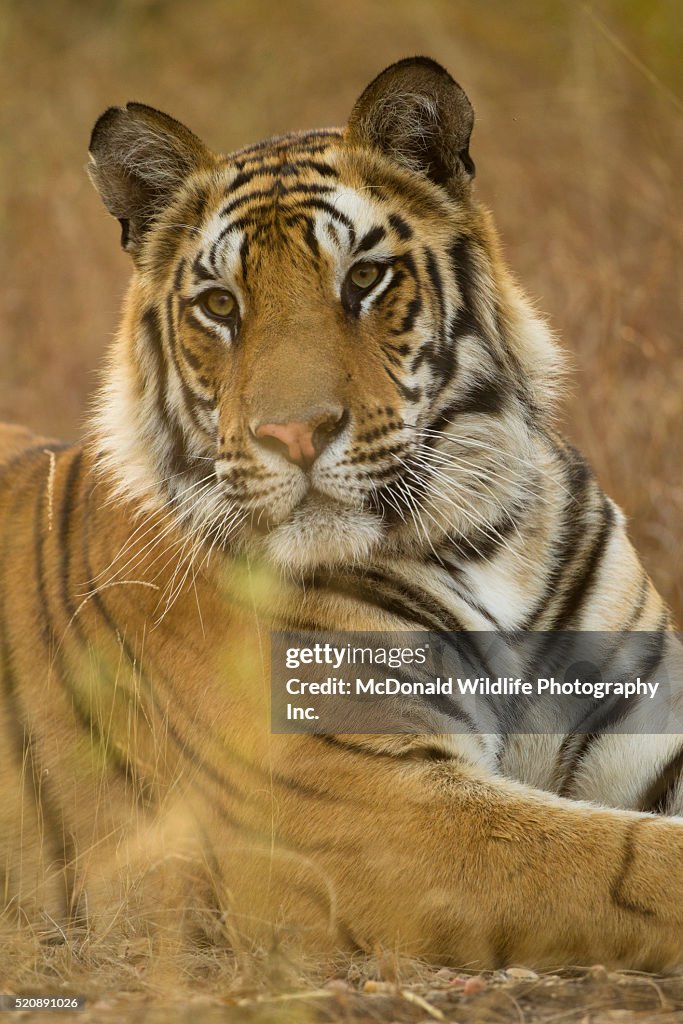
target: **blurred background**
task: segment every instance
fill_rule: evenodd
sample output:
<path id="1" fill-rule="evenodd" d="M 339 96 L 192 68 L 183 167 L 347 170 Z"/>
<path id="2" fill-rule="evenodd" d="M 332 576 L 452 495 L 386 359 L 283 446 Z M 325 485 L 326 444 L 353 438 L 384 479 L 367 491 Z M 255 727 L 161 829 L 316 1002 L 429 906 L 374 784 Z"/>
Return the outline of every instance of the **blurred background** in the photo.
<path id="1" fill-rule="evenodd" d="M 286 130 L 341 124 L 364 85 L 390 61 L 421 52 L 442 61 L 467 90 L 478 116 L 472 147 L 479 195 L 494 209 L 508 260 L 571 354 L 575 373 L 561 416 L 569 434 L 590 459 L 607 491 L 625 508 L 644 561 L 683 625 L 683 345 L 681 307 L 683 24 L 680 0 L 456 0 L 86 0 L 4 0 L 0 6 L 0 239 L 0 419 L 18 420 L 44 433 L 71 438 L 79 435 L 104 351 L 113 334 L 129 270 L 128 258 L 119 249 L 119 226 L 105 213 L 84 172 L 91 125 L 106 106 L 138 98 L 183 120 L 214 149 L 227 150 Z"/>

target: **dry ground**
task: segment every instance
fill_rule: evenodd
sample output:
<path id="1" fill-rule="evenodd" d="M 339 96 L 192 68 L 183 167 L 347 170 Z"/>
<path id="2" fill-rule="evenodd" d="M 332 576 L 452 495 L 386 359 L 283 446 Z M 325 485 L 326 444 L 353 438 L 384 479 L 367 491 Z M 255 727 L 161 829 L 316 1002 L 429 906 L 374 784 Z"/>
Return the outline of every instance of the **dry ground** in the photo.
<path id="1" fill-rule="evenodd" d="M 287 981 L 252 963 L 244 972 L 217 965 L 191 983 L 182 971 L 148 972 L 135 955 L 123 971 L 121 963 L 83 978 L 83 967 L 55 968 L 66 980 L 47 982 L 43 965 L 37 973 L 38 984 L 18 987 L 24 991 L 60 995 L 79 993 L 87 998 L 84 1011 L 59 1013 L 56 1018 L 79 1024 L 326 1024 L 429 1024 L 436 1020 L 453 1024 L 561 1024 L 615 1024 L 683 1024 L 683 978 L 607 971 L 604 966 L 539 973 L 523 967 L 487 975 L 468 975 L 442 968 L 372 961 L 317 965 L 315 970 L 289 971 Z M 55 1020 L 55 1013 L 19 1012 L 15 1018 L 34 1022 Z"/>
<path id="2" fill-rule="evenodd" d="M 346 0 L 342 3 L 253 0 L 5 0 L 0 7 L 0 153 L 1 217 L 0 418 L 21 421 L 46 434 L 77 436 L 103 351 L 112 335 L 130 266 L 118 247 L 118 228 L 104 213 L 83 172 L 89 128 L 104 107 L 135 97 L 183 119 L 215 148 L 230 149 L 274 132 L 343 122 L 360 88 L 386 63 L 411 53 L 428 53 L 446 64 L 466 88 L 479 115 L 473 143 L 479 193 L 495 210 L 510 263 L 559 333 L 574 362 L 573 386 L 562 415 L 573 438 L 588 455 L 607 489 L 628 512 L 634 539 L 659 587 L 683 621 L 681 530 L 683 503 L 683 346 L 681 342 L 681 202 L 682 22 L 678 0 L 517 0 Z M 683 982 L 607 974 L 603 971 L 548 978 L 494 977 L 465 995 L 464 982 L 425 970 L 416 982 L 414 965 L 398 983 L 385 965 L 366 986 L 369 964 L 276 981 L 251 966 L 246 976 L 233 965 L 202 965 L 200 971 L 171 968 L 165 980 L 134 956 L 96 964 L 74 948 L 59 948 L 33 958 L 5 949 L 0 961 L 0 988 L 82 990 L 92 1001 L 81 1021 L 308 1021 L 319 1020 L 472 1021 L 683 1021 Z M 290 998 L 299 988 L 309 993 L 306 999 Z M 128 994 L 113 996 L 115 984 Z"/>

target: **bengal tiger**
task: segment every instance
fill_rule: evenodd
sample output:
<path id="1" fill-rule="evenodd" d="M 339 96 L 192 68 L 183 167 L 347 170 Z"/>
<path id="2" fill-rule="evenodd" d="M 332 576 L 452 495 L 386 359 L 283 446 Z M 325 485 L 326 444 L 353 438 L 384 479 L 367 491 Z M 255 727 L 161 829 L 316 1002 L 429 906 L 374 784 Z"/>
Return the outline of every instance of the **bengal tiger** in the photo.
<path id="1" fill-rule="evenodd" d="M 402 735 L 278 735 L 269 731 L 270 630 L 501 630 L 511 635 L 546 629 L 668 631 L 671 618 L 627 539 L 623 516 L 552 422 L 563 371 L 560 349 L 504 265 L 489 214 L 474 197 L 470 101 L 444 68 L 418 56 L 388 66 L 362 93 L 345 128 L 278 136 L 226 156 L 214 154 L 181 123 L 139 102 L 106 110 L 92 132 L 90 175 L 108 211 L 119 220 L 134 276 L 84 443 L 65 446 L 4 427 L 0 478 L 2 742 L 1 863 L 7 918 L 41 931 L 120 928 L 154 937 L 203 924 L 238 949 L 281 941 L 319 952 L 386 948 L 443 962 L 483 967 L 597 962 L 660 970 L 683 961 L 683 746 L 680 735 L 637 736 L 605 728 L 578 736 L 490 736 L 473 729 Z"/>

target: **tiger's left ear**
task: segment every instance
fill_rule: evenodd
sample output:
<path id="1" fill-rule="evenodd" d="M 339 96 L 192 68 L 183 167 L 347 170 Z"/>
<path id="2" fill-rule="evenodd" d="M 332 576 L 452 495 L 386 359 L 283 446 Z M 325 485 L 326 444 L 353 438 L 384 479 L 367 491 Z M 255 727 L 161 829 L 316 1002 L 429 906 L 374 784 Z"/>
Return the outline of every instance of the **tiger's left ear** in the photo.
<path id="1" fill-rule="evenodd" d="M 475 167 L 469 153 L 469 142 L 474 122 L 473 108 L 464 91 L 443 67 L 428 57 L 415 57 L 402 60 L 388 67 L 375 78 L 365 90 L 353 108 L 347 129 L 349 141 L 378 149 L 401 165 L 425 175 L 436 184 L 445 185 L 455 179 L 468 183 L 474 175 Z"/>
<path id="2" fill-rule="evenodd" d="M 186 127 L 168 115 L 144 104 L 130 102 L 124 107 L 111 107 L 102 114 L 93 128 L 89 149 L 90 156 L 89 175 L 109 212 L 120 221 L 122 232 L 121 245 L 135 257 L 145 234 L 157 215 L 170 203 L 189 175 L 195 170 L 211 165 L 213 157 L 202 142 Z"/>

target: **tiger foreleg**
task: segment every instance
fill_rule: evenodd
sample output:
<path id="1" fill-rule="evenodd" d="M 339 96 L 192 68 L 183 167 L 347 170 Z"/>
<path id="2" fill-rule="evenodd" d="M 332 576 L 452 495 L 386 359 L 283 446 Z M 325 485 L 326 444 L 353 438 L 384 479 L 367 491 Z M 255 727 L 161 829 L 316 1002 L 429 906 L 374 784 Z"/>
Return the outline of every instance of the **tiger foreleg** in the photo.
<path id="1" fill-rule="evenodd" d="M 305 906 L 309 940 L 315 933 L 310 927 L 310 915 L 316 899 L 324 905 L 318 940 L 329 935 L 333 916 L 339 942 L 373 950 L 378 944 L 407 953 L 463 965 L 498 967 L 508 963 L 545 964 L 599 962 L 643 969 L 659 969 L 683 962 L 683 822 L 565 800 L 506 781 L 490 780 L 456 761 L 396 763 L 390 758 L 365 754 L 340 754 L 333 766 L 323 770 L 313 761 L 289 796 L 278 797 L 278 820 L 286 824 L 270 856 L 231 866 L 233 887 L 243 901 L 255 896 L 259 920 L 286 922 L 295 928 Z M 291 861 L 290 882 L 276 891 L 270 870 L 270 891 L 264 881 L 264 864 L 274 864 L 285 841 Z M 355 772 L 357 786 L 353 800 L 347 798 L 349 772 Z M 364 759 L 366 770 L 358 783 L 358 756 Z M 321 878 L 332 896 L 324 899 Z M 305 863 L 315 864 L 306 874 Z M 299 869 L 293 868 L 299 851 Z"/>

